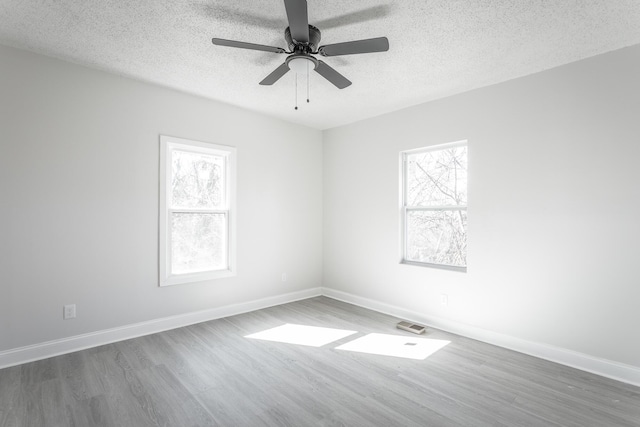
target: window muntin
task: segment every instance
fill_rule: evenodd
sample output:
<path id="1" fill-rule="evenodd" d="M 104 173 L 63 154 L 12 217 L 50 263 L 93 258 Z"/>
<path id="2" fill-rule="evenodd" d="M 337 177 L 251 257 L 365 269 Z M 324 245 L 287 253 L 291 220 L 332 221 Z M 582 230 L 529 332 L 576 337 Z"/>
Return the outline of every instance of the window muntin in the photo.
<path id="1" fill-rule="evenodd" d="M 466 271 L 467 231 L 467 148 L 466 141 L 454 143 L 402 153 L 402 178 L 403 186 L 402 209 L 402 259 L 403 263 L 424 265 Z"/>
<path id="2" fill-rule="evenodd" d="M 235 148 L 169 137 L 161 136 L 160 227 L 160 286 L 199 281 L 234 275 L 234 234 Z"/>

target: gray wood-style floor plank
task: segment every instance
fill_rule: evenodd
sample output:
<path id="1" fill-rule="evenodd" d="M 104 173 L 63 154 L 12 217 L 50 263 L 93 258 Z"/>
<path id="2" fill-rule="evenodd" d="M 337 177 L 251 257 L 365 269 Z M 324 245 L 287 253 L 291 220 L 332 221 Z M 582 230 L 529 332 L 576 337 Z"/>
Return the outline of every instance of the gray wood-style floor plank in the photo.
<path id="1" fill-rule="evenodd" d="M 21 365 L 0 370 L 0 427 L 10 427 L 17 426 L 18 422 L 16 414 L 16 409 L 19 404 L 18 399 L 20 395 L 22 386 L 21 382 L 22 370 Z"/>
<path id="2" fill-rule="evenodd" d="M 451 341 L 424 361 L 337 350 L 338 346 L 371 333 L 416 337 L 395 328 L 398 319 L 322 296 L 147 336 L 0 370 L 0 427 L 45 426 L 138 426 L 298 426 L 476 426 L 640 426 L 640 388 L 431 328 L 424 338 Z M 350 330 L 356 333 L 331 343 L 315 347 L 245 338 L 249 335 L 288 323 Z"/>

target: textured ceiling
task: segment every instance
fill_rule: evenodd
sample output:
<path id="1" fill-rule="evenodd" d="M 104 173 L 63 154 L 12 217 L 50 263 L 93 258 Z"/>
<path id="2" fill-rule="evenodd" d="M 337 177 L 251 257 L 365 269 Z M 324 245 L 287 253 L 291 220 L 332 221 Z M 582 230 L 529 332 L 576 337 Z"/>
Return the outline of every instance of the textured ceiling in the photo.
<path id="1" fill-rule="evenodd" d="M 308 0 L 309 22 L 322 30 L 321 45 L 387 35 L 390 45 L 389 52 L 326 58 L 322 59 L 354 83 L 340 91 L 314 72 L 310 79 L 311 104 L 306 104 L 306 77 L 301 77 L 298 82 L 299 110 L 294 110 L 295 74 L 290 72 L 273 86 L 259 86 L 259 82 L 284 61 L 285 55 L 214 46 L 210 38 L 217 37 L 287 48 L 282 35 L 287 24 L 283 0 L 238 1 L 206 0 L 0 0 L 0 43 L 41 53 L 104 70 L 167 86 L 319 129 L 326 129 L 449 95 L 511 79 L 616 49 L 640 43 L 640 0 L 374 0 L 368 1 Z"/>

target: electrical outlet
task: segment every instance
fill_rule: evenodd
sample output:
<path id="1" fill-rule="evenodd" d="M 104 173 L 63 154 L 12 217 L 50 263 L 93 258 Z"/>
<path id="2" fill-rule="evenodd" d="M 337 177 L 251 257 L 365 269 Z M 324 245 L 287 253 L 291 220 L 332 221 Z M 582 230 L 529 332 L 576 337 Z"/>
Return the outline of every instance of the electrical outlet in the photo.
<path id="1" fill-rule="evenodd" d="M 441 294 L 440 297 L 440 304 L 443 306 L 448 306 L 448 295 L 446 294 Z"/>
<path id="2" fill-rule="evenodd" d="M 63 314 L 63 318 L 64 320 L 76 318 L 76 307 L 75 303 L 70 305 L 65 305 L 64 307 Z"/>
<path id="3" fill-rule="evenodd" d="M 286 273 L 282 273 L 282 282 L 286 282 L 287 280 L 287 275 Z"/>

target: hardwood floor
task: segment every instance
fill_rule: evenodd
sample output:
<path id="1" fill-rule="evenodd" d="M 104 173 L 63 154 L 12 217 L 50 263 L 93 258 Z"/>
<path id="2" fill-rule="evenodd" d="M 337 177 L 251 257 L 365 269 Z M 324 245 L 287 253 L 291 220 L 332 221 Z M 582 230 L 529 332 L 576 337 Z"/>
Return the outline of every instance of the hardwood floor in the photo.
<path id="1" fill-rule="evenodd" d="M 640 426 L 640 388 L 635 387 L 525 355 L 429 328 L 425 338 L 450 340 L 449 344 L 423 361 L 338 350 L 338 346 L 372 332 L 416 337 L 395 328 L 398 319 L 324 297 L 319 297 L 121 342 L 0 370 L 0 426 L 136 426 L 561 426 Z M 321 347 L 312 347 L 244 338 L 249 335 L 286 323 L 353 330 L 358 333 Z"/>

